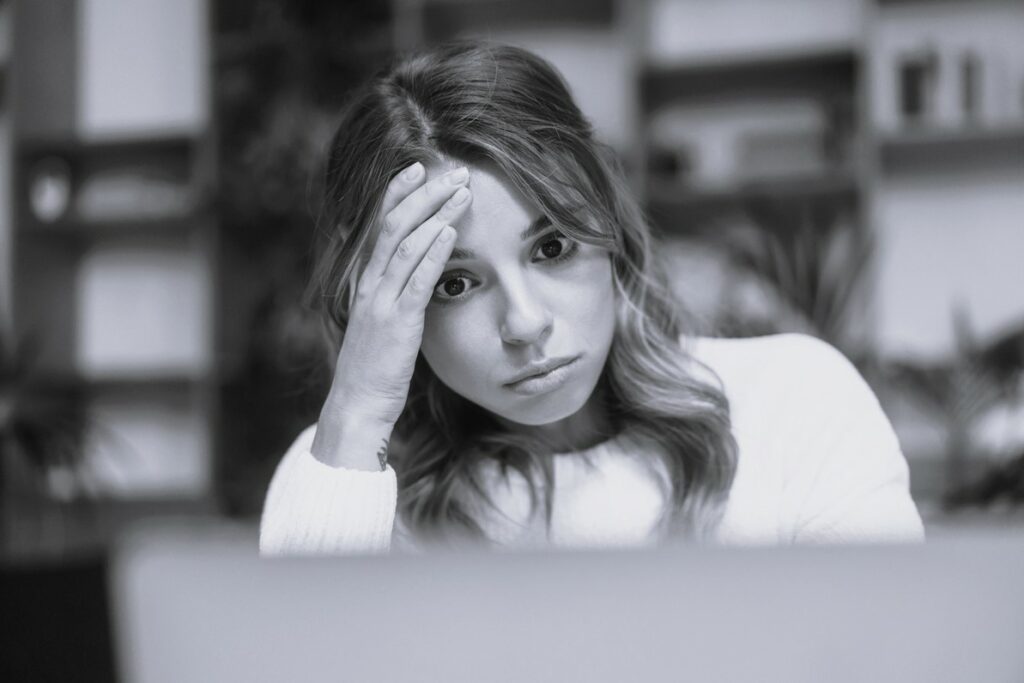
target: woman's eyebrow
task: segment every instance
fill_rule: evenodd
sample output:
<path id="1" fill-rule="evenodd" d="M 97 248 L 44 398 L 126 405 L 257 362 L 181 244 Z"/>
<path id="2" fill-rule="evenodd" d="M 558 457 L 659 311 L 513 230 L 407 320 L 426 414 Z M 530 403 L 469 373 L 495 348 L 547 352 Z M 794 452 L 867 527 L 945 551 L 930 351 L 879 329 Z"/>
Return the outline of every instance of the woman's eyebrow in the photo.
<path id="1" fill-rule="evenodd" d="M 551 226 L 551 221 L 547 216 L 543 215 L 533 221 L 530 226 L 520 233 L 520 240 L 526 240 L 534 236 L 543 230 Z M 476 254 L 473 250 L 454 247 L 448 260 L 466 260 L 475 258 Z"/>

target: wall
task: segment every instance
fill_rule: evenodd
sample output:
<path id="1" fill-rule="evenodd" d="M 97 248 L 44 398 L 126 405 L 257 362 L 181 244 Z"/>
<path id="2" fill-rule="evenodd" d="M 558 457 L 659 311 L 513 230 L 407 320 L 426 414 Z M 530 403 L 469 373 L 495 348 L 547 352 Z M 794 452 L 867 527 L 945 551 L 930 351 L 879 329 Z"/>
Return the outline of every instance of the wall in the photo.
<path id="1" fill-rule="evenodd" d="M 877 223 L 880 253 L 877 288 L 878 342 L 885 353 L 895 356 L 938 357 L 954 350 L 952 313 L 955 306 L 964 306 L 977 333 L 986 339 L 1024 322 L 1024 170 L 1014 173 L 998 171 L 936 174 L 923 177 L 892 179 L 877 195 Z"/>

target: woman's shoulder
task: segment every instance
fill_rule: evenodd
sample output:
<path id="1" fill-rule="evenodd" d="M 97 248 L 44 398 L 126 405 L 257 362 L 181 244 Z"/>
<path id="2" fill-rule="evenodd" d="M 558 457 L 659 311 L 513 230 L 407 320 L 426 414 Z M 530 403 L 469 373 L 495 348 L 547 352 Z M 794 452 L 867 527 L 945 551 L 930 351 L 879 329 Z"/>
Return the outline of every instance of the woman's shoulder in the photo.
<path id="1" fill-rule="evenodd" d="M 920 540 L 923 536 L 921 521 L 909 493 L 909 471 L 897 437 L 873 390 L 843 353 L 826 342 L 803 334 L 783 334 L 745 339 L 699 338 L 688 340 L 691 356 L 718 375 L 730 404 L 730 411 L 740 455 L 724 526 L 726 537 L 741 539 L 760 534 L 794 541 L 859 542 L 882 540 Z"/>
<path id="2" fill-rule="evenodd" d="M 696 355 L 716 359 L 725 362 L 741 362 L 753 360 L 797 358 L 810 354 L 818 358 L 827 357 L 844 358 L 841 352 L 827 342 L 817 337 L 807 334 L 793 332 L 751 337 L 738 337 L 734 338 L 699 336 L 681 336 L 681 343 Z"/>
<path id="3" fill-rule="evenodd" d="M 688 340 L 690 356 L 701 370 L 711 370 L 710 380 L 718 383 L 729 402 L 733 426 L 746 457 L 758 459 L 766 458 L 798 467 L 824 456 L 839 435 L 848 439 L 852 431 L 861 430 L 863 439 L 889 448 L 895 440 L 891 426 L 874 392 L 850 360 L 839 350 L 827 342 L 805 334 L 788 333 L 742 339 L 694 338 Z"/>
<path id="4" fill-rule="evenodd" d="M 806 334 L 794 333 L 784 333 L 757 337 L 738 338 L 682 337 L 681 343 L 690 356 L 718 376 L 728 394 L 741 396 L 751 392 L 771 391 L 777 398 L 790 389 L 810 389 L 828 387 L 830 394 L 846 389 L 861 390 L 863 382 L 860 374 L 844 354 L 826 341 Z"/>

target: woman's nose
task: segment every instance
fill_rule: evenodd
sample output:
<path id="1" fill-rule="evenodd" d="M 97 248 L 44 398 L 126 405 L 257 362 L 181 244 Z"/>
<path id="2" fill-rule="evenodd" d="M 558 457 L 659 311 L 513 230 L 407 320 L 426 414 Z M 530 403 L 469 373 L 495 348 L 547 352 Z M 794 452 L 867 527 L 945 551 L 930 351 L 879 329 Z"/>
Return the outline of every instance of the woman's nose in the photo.
<path id="1" fill-rule="evenodd" d="M 551 313 L 547 306 L 535 295 L 530 293 L 524 288 L 517 288 L 513 291 L 506 290 L 506 304 L 500 327 L 500 334 L 504 342 L 509 344 L 526 345 L 542 340 L 550 332 L 552 321 Z"/>

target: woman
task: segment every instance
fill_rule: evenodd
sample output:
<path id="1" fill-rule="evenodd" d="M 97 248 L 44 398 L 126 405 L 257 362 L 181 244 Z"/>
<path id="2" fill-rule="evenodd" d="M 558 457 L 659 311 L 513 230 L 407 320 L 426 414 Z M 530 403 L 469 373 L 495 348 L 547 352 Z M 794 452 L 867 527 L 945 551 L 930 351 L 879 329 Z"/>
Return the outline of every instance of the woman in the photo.
<path id="1" fill-rule="evenodd" d="M 262 553 L 350 553 L 423 548 L 435 542 L 485 542 L 495 547 L 638 545 L 679 539 L 713 543 L 849 542 L 923 539 L 921 520 L 908 492 L 908 469 L 893 432 L 870 389 L 842 355 L 822 341 L 791 334 L 743 340 L 700 339 L 683 333 L 640 208 L 554 68 L 535 55 L 513 47 L 461 42 L 407 57 L 365 85 L 339 123 L 327 164 L 325 240 L 311 290 L 324 315 L 335 359 L 333 384 L 317 423 L 300 435 L 281 461 L 267 495 L 259 536 Z"/>

